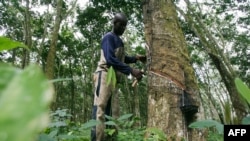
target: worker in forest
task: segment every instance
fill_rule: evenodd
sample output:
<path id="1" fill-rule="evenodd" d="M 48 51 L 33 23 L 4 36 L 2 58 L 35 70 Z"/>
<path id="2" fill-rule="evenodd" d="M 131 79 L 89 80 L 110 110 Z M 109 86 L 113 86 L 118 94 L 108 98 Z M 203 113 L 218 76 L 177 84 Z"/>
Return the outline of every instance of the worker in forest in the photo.
<path id="1" fill-rule="evenodd" d="M 146 56 L 142 55 L 128 56 L 125 54 L 124 43 L 120 37 L 125 31 L 128 20 L 124 13 L 117 13 L 114 17 L 112 22 L 113 26 L 112 25 L 112 30 L 104 35 L 101 42 L 101 50 L 100 59 L 96 70 L 94 74 L 94 83 L 95 87 L 94 94 L 94 102 L 92 114 L 92 118 L 102 123 L 97 125 L 91 130 L 91 141 L 108 141 L 107 137 L 104 131 L 106 127 L 104 123 L 105 121 L 105 115 L 112 116 L 111 103 L 111 99 L 112 91 L 111 86 L 107 84 L 107 73 L 108 69 L 112 66 L 116 73 L 117 83 L 121 83 L 121 77 L 124 73 L 124 75 L 130 75 L 130 74 L 134 77 L 139 81 L 143 78 L 143 72 L 138 69 L 132 68 L 127 64 L 132 63 L 136 63 L 138 60 L 144 63 L 146 60 Z M 114 99 L 117 100 L 119 99 Z"/>

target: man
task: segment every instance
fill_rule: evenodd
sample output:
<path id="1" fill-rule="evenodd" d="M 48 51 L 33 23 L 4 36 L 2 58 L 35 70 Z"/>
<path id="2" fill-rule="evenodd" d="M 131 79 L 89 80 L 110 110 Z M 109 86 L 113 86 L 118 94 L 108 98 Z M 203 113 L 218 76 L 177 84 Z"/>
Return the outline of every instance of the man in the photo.
<path id="1" fill-rule="evenodd" d="M 138 80 L 142 79 L 143 72 L 137 69 L 132 68 L 124 63 L 136 63 L 137 60 L 144 62 L 146 61 L 146 56 L 126 56 L 124 50 L 124 46 L 123 42 L 119 36 L 123 35 L 128 21 L 126 16 L 122 13 L 117 13 L 114 17 L 113 22 L 113 26 L 112 31 L 105 34 L 101 42 L 101 53 L 100 60 L 98 64 L 97 68 L 94 74 L 95 89 L 94 94 L 95 94 L 94 99 L 93 113 L 92 118 L 102 122 L 92 129 L 91 134 L 91 141 L 104 141 L 105 118 L 105 114 L 111 116 L 111 86 L 107 84 L 107 74 L 108 68 L 112 66 L 115 70 L 118 84 L 121 80 L 121 75 L 123 74 L 127 75 L 131 74 Z"/>

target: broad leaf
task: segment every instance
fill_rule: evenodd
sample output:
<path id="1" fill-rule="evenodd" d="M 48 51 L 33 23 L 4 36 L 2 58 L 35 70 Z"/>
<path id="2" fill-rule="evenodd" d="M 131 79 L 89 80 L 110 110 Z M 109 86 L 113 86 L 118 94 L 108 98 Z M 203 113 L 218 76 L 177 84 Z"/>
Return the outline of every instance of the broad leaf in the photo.
<path id="1" fill-rule="evenodd" d="M 116 123 L 113 121 L 108 121 L 104 123 L 106 124 L 104 125 L 111 125 L 116 126 Z"/>
<path id="2" fill-rule="evenodd" d="M 114 70 L 112 66 L 108 69 L 107 80 L 107 81 L 108 86 L 111 82 L 114 89 L 116 85 L 116 83 L 117 79 L 116 81 L 116 75 Z"/>
<path id="3" fill-rule="evenodd" d="M 112 78 L 112 66 L 108 69 L 107 80 L 107 81 L 108 86 L 111 82 Z"/>
<path id="4" fill-rule="evenodd" d="M 214 125 L 219 133 L 220 134 L 224 133 L 223 132 L 223 125 L 220 123 L 214 120 L 200 120 L 202 121 L 197 121 L 190 124 L 189 127 L 192 128 L 201 128 L 201 129 L 203 128 L 214 127 Z"/>
<path id="5" fill-rule="evenodd" d="M 36 136 L 38 132 L 42 131 L 48 125 L 49 121 L 49 105 L 52 99 L 53 95 L 53 88 L 51 84 L 46 78 L 41 70 L 35 65 L 31 65 L 24 70 L 19 73 L 14 73 L 14 71 L 9 72 L 13 75 L 11 80 L 6 81 L 6 87 L 2 91 L 0 99 L 0 112 L 1 110 L 0 118 L 0 141 L 33 141 Z M 15 68 L 10 68 L 11 70 Z"/>
<path id="6" fill-rule="evenodd" d="M 88 121 L 88 122 L 83 124 L 82 127 L 84 129 L 90 128 L 95 126 L 101 123 L 100 121 L 96 120 L 92 120 Z"/>
<path id="7" fill-rule="evenodd" d="M 20 42 L 14 41 L 8 38 L 4 37 L 0 37 L 0 51 L 5 50 L 14 49 L 12 48 L 22 47 L 28 49 L 28 47 L 22 43 Z"/>
<path id="8" fill-rule="evenodd" d="M 2 91 L 7 87 L 8 83 L 9 82 L 10 82 L 15 75 L 16 74 L 19 72 L 20 72 L 20 70 L 15 68 L 10 65 L 2 63 L 0 63 L 0 79 L 1 77 L 0 82 L 0 95 Z"/>
<path id="9" fill-rule="evenodd" d="M 241 79 L 237 78 L 236 77 L 235 82 L 236 86 L 239 93 L 246 99 L 249 104 L 250 104 L 250 90 L 247 85 L 243 83 Z"/>
<path id="10" fill-rule="evenodd" d="M 105 115 L 105 119 L 106 118 L 109 120 L 114 121 L 116 119 L 111 116 Z"/>
<path id="11" fill-rule="evenodd" d="M 119 121 L 128 119 L 134 115 L 132 114 L 126 114 L 124 115 L 123 115 L 117 119 Z"/>

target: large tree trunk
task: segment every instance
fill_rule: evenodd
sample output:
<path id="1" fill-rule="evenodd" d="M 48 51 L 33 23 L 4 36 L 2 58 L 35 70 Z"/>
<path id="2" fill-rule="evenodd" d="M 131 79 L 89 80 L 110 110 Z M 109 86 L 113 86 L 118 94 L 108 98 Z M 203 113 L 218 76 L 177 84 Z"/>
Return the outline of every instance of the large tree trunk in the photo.
<path id="1" fill-rule="evenodd" d="M 188 92 L 188 95 L 193 101 L 192 105 L 199 106 L 198 101 L 198 88 L 193 69 L 189 61 L 189 56 L 186 47 L 184 36 L 180 28 L 177 17 L 175 6 L 171 0 L 148 0 L 144 3 L 143 7 L 146 41 L 149 47 L 149 58 L 151 58 L 150 66 L 148 70 L 148 90 L 149 94 L 148 107 L 148 120 L 147 127 L 157 127 L 165 132 L 169 141 L 180 141 L 184 139 L 192 141 L 203 141 L 202 136 L 198 136 L 198 132 L 193 132 L 193 130 L 187 128 L 187 126 L 191 121 L 195 120 L 195 114 L 191 115 L 188 120 L 188 122 L 184 115 L 180 109 L 180 100 L 183 96 L 184 90 Z"/>

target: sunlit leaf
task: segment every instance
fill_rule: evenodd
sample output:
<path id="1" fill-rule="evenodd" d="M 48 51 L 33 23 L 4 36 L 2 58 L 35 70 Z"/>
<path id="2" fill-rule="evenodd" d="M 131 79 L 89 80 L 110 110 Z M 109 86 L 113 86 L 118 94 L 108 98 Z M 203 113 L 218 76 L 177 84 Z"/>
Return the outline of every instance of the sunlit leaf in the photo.
<path id="1" fill-rule="evenodd" d="M 108 69 L 107 80 L 107 81 L 108 86 L 111 82 L 112 84 L 112 85 L 115 89 L 116 83 L 117 80 L 116 79 L 116 74 L 112 66 Z"/>
<path id="2" fill-rule="evenodd" d="M 0 51 L 5 50 L 14 49 L 12 48 L 22 47 L 28 49 L 28 47 L 22 43 L 20 42 L 14 41 L 8 38 L 4 37 L 0 37 Z"/>
<path id="3" fill-rule="evenodd" d="M 10 65 L 2 63 L 0 63 L 0 79 L 1 77 L 0 82 L 0 95 L 1 93 L 7 86 L 14 76 L 19 72 L 20 72 L 20 70 L 15 68 Z"/>
<path id="4" fill-rule="evenodd" d="M 112 136 L 116 131 L 115 129 L 109 129 L 108 131 L 108 135 Z"/>
<path id="5" fill-rule="evenodd" d="M 1 94 L 0 101 L 0 112 L 1 110 L 0 119 L 0 141 L 33 141 L 36 136 L 38 132 L 42 131 L 49 123 L 49 105 L 52 99 L 53 95 L 53 89 L 52 85 L 48 81 L 39 67 L 35 65 L 31 65 L 24 70 L 18 73 L 11 72 L 13 76 L 10 80 L 6 81 L 6 86 Z"/>
<path id="6" fill-rule="evenodd" d="M 239 93 L 246 99 L 249 104 L 250 104 L 250 90 L 247 85 L 243 83 L 241 79 L 237 78 L 236 77 L 235 82 L 236 86 Z"/>
<path id="7" fill-rule="evenodd" d="M 111 83 L 112 77 L 112 66 L 108 69 L 107 78 L 107 84 L 109 85 Z"/>
<path id="8" fill-rule="evenodd" d="M 112 71 L 112 85 L 115 89 L 116 85 L 116 80 L 117 82 L 116 78 L 116 74 L 113 68 L 114 67 L 111 67 Z"/>

